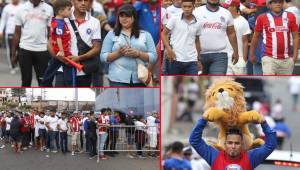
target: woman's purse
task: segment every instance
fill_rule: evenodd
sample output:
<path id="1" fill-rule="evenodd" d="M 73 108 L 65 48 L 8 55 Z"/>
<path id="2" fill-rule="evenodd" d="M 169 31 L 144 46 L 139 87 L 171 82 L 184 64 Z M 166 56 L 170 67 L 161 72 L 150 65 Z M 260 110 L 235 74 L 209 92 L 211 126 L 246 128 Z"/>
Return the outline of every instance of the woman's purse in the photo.
<path id="1" fill-rule="evenodd" d="M 138 62 L 138 58 L 137 60 L 136 58 L 137 70 L 138 79 L 143 82 L 146 86 L 153 86 L 152 74 L 146 67 L 143 63 Z"/>

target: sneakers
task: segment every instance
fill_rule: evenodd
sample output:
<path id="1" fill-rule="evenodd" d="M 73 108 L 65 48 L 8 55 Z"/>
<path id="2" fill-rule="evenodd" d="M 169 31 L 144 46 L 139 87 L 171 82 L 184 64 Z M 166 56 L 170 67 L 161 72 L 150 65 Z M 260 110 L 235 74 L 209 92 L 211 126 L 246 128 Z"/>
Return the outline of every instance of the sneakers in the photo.
<path id="1" fill-rule="evenodd" d="M 98 155 L 93 155 L 95 156 L 90 156 L 89 159 L 92 159 L 96 157 Z"/>
<path id="2" fill-rule="evenodd" d="M 28 150 L 28 148 L 26 147 L 24 147 L 23 150 Z"/>
<path id="3" fill-rule="evenodd" d="M 75 154 L 73 150 L 71 154 L 73 157 Z"/>
<path id="4" fill-rule="evenodd" d="M 10 72 L 10 74 L 14 74 L 12 75 L 16 74 L 16 70 L 15 69 L 11 69 Z"/>
<path id="5" fill-rule="evenodd" d="M 135 157 L 131 155 L 132 154 L 127 154 L 127 157 L 133 159 Z"/>
<path id="6" fill-rule="evenodd" d="M 138 155 L 138 158 L 142 159 L 146 159 L 146 157 L 142 155 Z"/>
<path id="7" fill-rule="evenodd" d="M 50 152 L 50 149 L 47 149 L 46 152 Z"/>
<path id="8" fill-rule="evenodd" d="M 5 148 L 5 145 L 2 145 L 0 148 L 1 149 Z"/>
<path id="9" fill-rule="evenodd" d="M 57 150 L 53 150 L 52 153 L 57 153 L 58 151 Z"/>

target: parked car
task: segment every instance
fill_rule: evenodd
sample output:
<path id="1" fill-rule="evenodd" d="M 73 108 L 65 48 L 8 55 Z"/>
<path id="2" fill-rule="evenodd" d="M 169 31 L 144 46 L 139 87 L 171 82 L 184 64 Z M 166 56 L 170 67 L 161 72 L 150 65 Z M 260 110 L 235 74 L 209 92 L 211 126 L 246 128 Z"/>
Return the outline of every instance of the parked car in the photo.
<path id="1" fill-rule="evenodd" d="M 293 152 L 289 151 L 275 150 L 263 163 L 256 168 L 256 170 L 299 170 L 300 168 L 300 152 Z"/>

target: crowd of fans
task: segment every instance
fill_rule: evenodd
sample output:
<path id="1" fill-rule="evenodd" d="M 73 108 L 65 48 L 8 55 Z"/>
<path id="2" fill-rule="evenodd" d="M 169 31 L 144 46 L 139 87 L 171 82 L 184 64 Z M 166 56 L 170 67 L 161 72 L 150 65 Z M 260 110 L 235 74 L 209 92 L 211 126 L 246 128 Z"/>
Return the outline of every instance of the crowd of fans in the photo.
<path id="1" fill-rule="evenodd" d="M 31 112 L 11 111 L 2 111 L 0 115 L 0 125 L 1 130 L 0 137 L 2 145 L 0 149 L 11 146 L 16 153 L 20 153 L 30 148 L 43 152 L 45 151 L 55 153 L 60 152 L 64 154 L 70 152 L 72 156 L 84 152 L 89 154 L 89 158 L 92 159 L 98 155 L 100 160 L 106 160 L 107 156 L 114 157 L 120 153 L 115 150 L 122 151 L 126 151 L 128 158 L 137 158 L 156 157 L 159 155 L 158 149 L 159 145 L 159 125 L 160 121 L 157 112 L 153 112 L 149 115 L 134 115 L 132 111 L 125 115 L 121 115 L 120 113 L 109 108 L 102 108 L 100 114 L 96 115 L 93 111 L 83 114 L 80 112 L 74 111 L 71 115 L 67 112 L 57 112 L 54 110 L 44 112 L 35 110 Z M 126 147 L 121 147 L 125 144 Z"/>

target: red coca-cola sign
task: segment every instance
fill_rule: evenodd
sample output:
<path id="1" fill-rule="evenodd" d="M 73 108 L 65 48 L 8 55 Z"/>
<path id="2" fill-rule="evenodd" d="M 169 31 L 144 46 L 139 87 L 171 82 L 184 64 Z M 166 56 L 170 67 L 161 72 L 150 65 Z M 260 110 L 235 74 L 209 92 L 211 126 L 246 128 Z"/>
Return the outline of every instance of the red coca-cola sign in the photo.
<path id="1" fill-rule="evenodd" d="M 206 28 L 211 29 L 221 29 L 222 27 L 222 23 L 218 22 L 210 23 L 211 22 L 207 22 L 203 24 L 203 29 L 208 29 Z"/>

